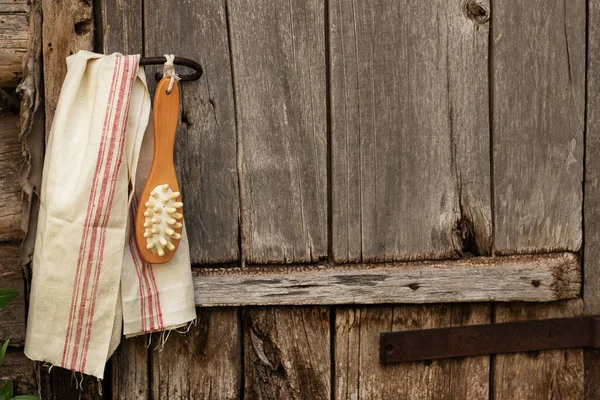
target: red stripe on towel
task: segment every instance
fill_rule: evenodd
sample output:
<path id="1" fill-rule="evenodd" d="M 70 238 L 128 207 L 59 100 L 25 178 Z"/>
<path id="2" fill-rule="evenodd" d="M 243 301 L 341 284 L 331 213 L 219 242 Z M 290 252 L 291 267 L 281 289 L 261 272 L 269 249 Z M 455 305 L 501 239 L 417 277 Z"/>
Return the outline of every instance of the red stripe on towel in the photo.
<path id="1" fill-rule="evenodd" d="M 76 307 L 79 290 L 82 263 L 85 256 L 85 252 L 90 225 L 90 220 L 92 216 L 95 203 L 97 184 L 101 167 L 103 163 L 107 133 L 107 128 L 110 124 L 116 84 L 119 76 L 120 66 L 119 59 L 115 57 L 115 71 L 113 75 L 109 92 L 108 103 L 108 107 L 105 116 L 102 134 L 98 152 L 95 170 L 89 197 L 87 210 L 79 252 L 78 260 L 74 282 L 74 290 L 72 296 L 67 332 L 64 345 L 61 367 L 67 367 L 66 362 L 70 348 L 72 331 L 72 325 L 74 321 Z"/>
<path id="2" fill-rule="evenodd" d="M 115 121 L 113 130 L 117 132 L 118 136 L 115 139 L 119 144 L 116 156 L 116 163 L 114 172 L 111 176 L 111 180 L 109 188 L 108 201 L 101 224 L 99 243 L 98 256 L 95 264 L 92 264 L 92 269 L 95 268 L 91 286 L 92 290 L 90 295 L 91 303 L 88 316 L 85 322 L 86 325 L 82 351 L 81 370 L 85 369 L 94 316 L 101 269 L 102 269 L 106 237 L 106 230 L 109 221 L 116 189 L 117 185 L 117 180 L 123 159 L 127 122 L 129 113 L 130 99 L 133 86 L 137 73 L 138 60 L 137 56 L 126 56 L 126 66 L 124 75 L 127 79 L 125 81 L 125 90 L 119 100 L 118 107 L 118 116 Z M 121 117 L 121 110 L 123 106 L 123 101 L 126 102 L 124 106 L 123 114 Z"/>

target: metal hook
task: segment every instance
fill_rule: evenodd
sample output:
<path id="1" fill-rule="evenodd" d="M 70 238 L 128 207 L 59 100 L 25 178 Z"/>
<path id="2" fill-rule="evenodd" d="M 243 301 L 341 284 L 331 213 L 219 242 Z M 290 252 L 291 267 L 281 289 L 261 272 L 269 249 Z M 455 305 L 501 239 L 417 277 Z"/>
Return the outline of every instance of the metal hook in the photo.
<path id="1" fill-rule="evenodd" d="M 174 62 L 175 65 L 181 65 L 190 68 L 194 70 L 194 72 L 190 74 L 180 74 L 180 81 L 191 81 L 198 80 L 202 76 L 203 72 L 202 66 L 196 62 L 187 58 L 175 57 Z M 159 65 L 163 64 L 167 61 L 165 56 L 159 57 L 144 57 L 139 60 L 139 65 Z M 157 72 L 154 79 L 158 80 L 162 79 L 162 73 Z"/>

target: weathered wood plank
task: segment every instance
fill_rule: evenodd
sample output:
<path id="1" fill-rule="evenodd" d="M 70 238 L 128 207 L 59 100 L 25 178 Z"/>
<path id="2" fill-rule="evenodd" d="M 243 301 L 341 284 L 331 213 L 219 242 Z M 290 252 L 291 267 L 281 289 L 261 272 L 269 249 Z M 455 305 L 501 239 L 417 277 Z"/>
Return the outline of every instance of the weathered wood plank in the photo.
<path id="1" fill-rule="evenodd" d="M 487 54 L 488 40 L 486 16 L 489 12 L 485 2 L 478 6 L 478 13 L 461 8 L 464 2 L 434 1 L 415 7 L 397 1 L 363 2 L 350 3 L 337 0 L 330 5 L 333 192 L 333 250 L 336 261 L 388 261 L 404 259 L 449 258 L 466 251 L 481 253 L 489 252 L 491 231 L 488 112 L 479 106 L 488 102 Z"/>
<path id="2" fill-rule="evenodd" d="M 286 308 L 271 307 L 244 309 L 244 370 L 245 378 L 244 399 L 331 399 L 330 364 L 330 318 L 329 309 L 325 307 L 300 307 Z"/>
<path id="3" fill-rule="evenodd" d="M 196 326 L 192 326 L 189 332 L 185 334 L 171 333 L 162 351 L 151 352 L 152 368 L 152 392 L 154 399 L 241 399 L 241 371 L 242 365 L 241 330 L 238 324 L 238 310 L 233 307 L 223 309 L 197 309 L 198 319 Z M 159 341 L 160 335 L 155 334 L 153 348 L 160 345 Z"/>
<path id="4" fill-rule="evenodd" d="M 190 243 L 190 254 L 192 263 L 204 264 L 236 261 L 239 257 L 238 231 L 239 203 L 236 146 L 236 128 L 225 2 L 221 0 L 203 0 L 186 3 L 185 11 L 173 13 L 169 18 L 164 18 L 164 11 L 173 6 L 170 0 L 150 0 L 145 2 L 145 50 L 148 55 L 174 54 L 199 61 L 203 66 L 204 74 L 200 81 L 181 83 L 182 116 L 176 139 L 175 161 L 185 206 L 185 215 Z M 151 77 L 152 86 L 155 80 Z"/>
<path id="5" fill-rule="evenodd" d="M 112 363 L 111 375 L 112 395 L 112 400 L 121 399 L 125 400 L 134 399 L 149 399 L 148 366 L 148 335 L 142 335 L 128 339 L 122 338 L 121 342 L 111 359 Z"/>
<path id="6" fill-rule="evenodd" d="M 50 0 L 41 2 L 43 15 L 42 33 L 43 45 L 44 90 L 46 135 L 49 134 L 63 81 L 67 73 L 66 58 L 80 50 L 92 50 L 94 43 L 94 26 L 92 6 L 92 1 L 66 0 Z"/>
<path id="7" fill-rule="evenodd" d="M 1 13 L 4 8 L 2 4 L 0 4 L 0 87 L 16 87 L 22 79 L 23 67 L 23 60 L 25 56 L 27 48 L 27 43 L 29 34 L 28 30 L 29 26 L 26 13 Z"/>
<path id="8" fill-rule="evenodd" d="M 497 355 L 494 362 L 494 377 L 495 399 L 583 399 L 584 395 L 584 370 L 583 353 L 581 349 L 572 349 Z M 582 301 L 578 299 L 548 304 L 539 304 L 529 305 L 516 303 L 496 306 L 495 322 L 502 322 L 576 316 L 582 313 Z"/>
<path id="9" fill-rule="evenodd" d="M 600 98 L 594 94 L 600 92 L 600 0 L 590 0 L 588 4 L 588 51 L 587 58 L 588 62 L 587 71 L 587 120 L 586 130 L 585 161 L 584 234 L 583 263 L 585 285 L 583 289 L 584 310 L 585 314 L 592 315 L 600 314 Z M 584 353 L 585 363 L 585 397 L 591 399 L 600 398 L 600 349 L 586 349 Z"/>
<path id="10" fill-rule="evenodd" d="M 0 241 L 19 240 L 23 238 L 25 234 L 22 223 L 28 219 L 23 220 L 23 214 L 29 211 L 23 208 L 25 207 L 23 192 L 20 183 L 20 174 L 25 162 L 21 141 L 19 139 L 20 128 L 19 123 L 19 115 L 0 110 L 0 172 L 0 216 Z"/>
<path id="11" fill-rule="evenodd" d="M 16 346 L 24 344 L 25 334 L 25 321 L 26 317 L 25 302 L 25 286 L 24 275 L 20 263 L 20 245 L 12 243 L 0 244 L 0 287 L 4 287 L 11 288 L 18 292 L 19 296 L 6 308 L 0 312 L 0 341 L 2 342 L 7 339 L 11 339 L 11 345 Z"/>
<path id="12" fill-rule="evenodd" d="M 143 50 L 143 31 L 142 27 L 143 17 L 143 7 L 142 0 L 127 1 L 123 0 L 104 0 L 100 2 L 100 10 L 94 11 L 99 17 L 101 25 L 98 29 L 97 38 L 98 43 L 102 49 L 104 54 L 110 54 L 114 52 L 118 52 L 122 54 L 142 54 Z"/>
<path id="13" fill-rule="evenodd" d="M 316 261 L 327 256 L 327 144 L 325 40 L 324 33 L 324 2 L 316 0 L 301 1 L 251 2 L 236 0 L 229 2 L 231 39 L 238 128 L 238 153 L 240 173 L 242 240 L 243 257 L 250 263 L 293 262 L 307 262 Z"/>
<path id="14" fill-rule="evenodd" d="M 56 367 L 49 371 L 46 367 L 42 367 L 41 375 L 49 375 L 47 378 L 47 387 L 42 392 L 42 398 L 45 400 L 60 400 L 67 399 L 90 400 L 103 400 L 103 396 L 104 390 L 103 383 L 108 383 L 108 380 L 100 381 L 95 377 L 88 375 L 83 375 L 79 373 L 75 373 L 66 369 Z"/>
<path id="15" fill-rule="evenodd" d="M 493 15 L 493 123 L 495 222 L 495 248 L 498 253 L 505 254 L 558 251 L 566 250 L 577 251 L 582 243 L 582 201 L 585 62 L 586 2 L 582 0 L 565 2 L 536 0 L 525 3 L 517 0 L 509 0 L 495 4 Z"/>
<path id="16" fill-rule="evenodd" d="M 24 13 L 28 12 L 30 7 L 29 0 L 0 0 L 0 14 L 17 13 Z"/>
<path id="17" fill-rule="evenodd" d="M 489 0 L 467 1 L 441 1 L 448 19 L 448 36 L 447 40 L 449 109 L 451 123 L 450 127 L 453 170 L 459 202 L 460 219 L 455 229 L 457 236 L 457 247 L 460 254 L 470 253 L 478 255 L 487 255 L 491 253 L 492 231 L 489 108 L 484 106 L 489 103 L 489 74 L 488 63 L 490 5 Z"/>
<path id="18" fill-rule="evenodd" d="M 366 264 L 339 266 L 274 266 L 243 268 L 194 269 L 194 280 L 196 304 L 201 306 L 266 305 L 419 303 L 499 301 L 530 301 L 539 302 L 580 297 L 581 272 L 578 257 L 570 252 L 542 255 L 487 258 L 483 257 L 470 259 L 382 264 Z"/>
<path id="19" fill-rule="evenodd" d="M 381 332 L 479 324 L 489 323 L 489 305 L 425 305 L 386 307 L 374 307 L 349 309 L 339 308 L 336 311 L 335 366 L 335 388 L 336 398 L 345 399 L 488 399 L 489 357 L 473 357 L 456 360 L 438 360 L 430 362 L 404 363 L 384 366 L 379 363 L 379 336 Z"/>
<path id="20" fill-rule="evenodd" d="M 24 354 L 21 348 L 14 349 L 9 348 L 2 363 L 2 368 L 0 368 L 0 383 L 6 379 L 12 379 L 14 395 L 27 395 L 38 396 L 38 387 L 36 381 L 35 363 L 27 358 Z"/>

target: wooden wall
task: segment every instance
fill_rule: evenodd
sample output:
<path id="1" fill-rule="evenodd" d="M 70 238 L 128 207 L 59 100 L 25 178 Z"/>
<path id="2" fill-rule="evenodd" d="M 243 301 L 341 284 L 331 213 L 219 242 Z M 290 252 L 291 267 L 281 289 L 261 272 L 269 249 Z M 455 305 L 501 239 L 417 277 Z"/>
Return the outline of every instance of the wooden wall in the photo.
<path id="1" fill-rule="evenodd" d="M 176 4 L 166 0 L 106 0 L 91 2 L 44 0 L 42 35 L 46 122 L 49 128 L 65 70 L 64 58 L 79 49 L 152 55 L 171 53 L 200 61 L 206 71 L 201 80 L 182 84 L 182 114 L 177 139 L 176 158 L 185 204 L 194 268 L 268 268 L 272 266 L 394 262 L 518 254 L 568 252 L 584 257 L 586 280 L 585 304 L 577 292 L 573 299 L 546 303 L 491 303 L 220 307 L 198 308 L 199 322 L 187 335 L 171 334 L 162 352 L 147 346 L 148 337 L 124 340 L 109 364 L 110 376 L 101 388 L 95 380 L 85 378 L 83 397 L 126 399 L 138 398 L 309 399 L 345 398 L 468 399 L 600 398 L 597 354 L 576 349 L 381 366 L 378 362 L 379 332 L 567 316 L 597 312 L 596 226 L 593 221 L 598 195 L 596 185 L 596 99 L 588 94 L 596 86 L 597 64 L 591 60 L 600 38 L 590 23 L 600 16 L 597 0 L 570 1 L 462 0 L 421 2 L 321 0 L 283 1 L 195 0 Z M 78 393 L 68 372 L 41 369 L 45 398 L 68 398 Z"/>

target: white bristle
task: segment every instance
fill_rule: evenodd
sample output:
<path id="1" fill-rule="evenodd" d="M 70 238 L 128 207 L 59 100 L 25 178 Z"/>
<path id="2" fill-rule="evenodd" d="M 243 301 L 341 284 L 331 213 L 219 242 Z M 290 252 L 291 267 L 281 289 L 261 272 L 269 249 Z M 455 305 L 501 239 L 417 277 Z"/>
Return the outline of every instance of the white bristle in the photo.
<path id="1" fill-rule="evenodd" d="M 181 210 L 183 206 L 183 202 L 177 200 L 181 197 L 181 192 L 174 192 L 168 184 L 159 184 L 151 191 L 149 200 L 145 204 L 146 208 L 144 214 L 146 218 L 144 222 L 144 228 L 146 228 L 144 235 L 147 245 L 147 249 L 160 256 L 164 256 L 167 251 L 174 251 L 178 247 L 172 243 L 172 240 L 181 240 L 181 233 L 174 230 L 184 228 L 181 220 L 183 217 Z"/>

